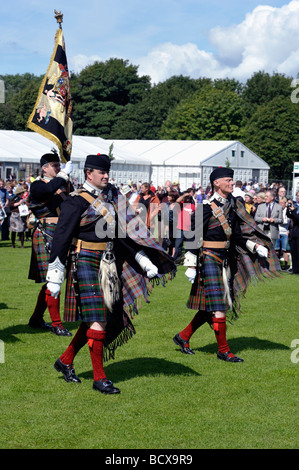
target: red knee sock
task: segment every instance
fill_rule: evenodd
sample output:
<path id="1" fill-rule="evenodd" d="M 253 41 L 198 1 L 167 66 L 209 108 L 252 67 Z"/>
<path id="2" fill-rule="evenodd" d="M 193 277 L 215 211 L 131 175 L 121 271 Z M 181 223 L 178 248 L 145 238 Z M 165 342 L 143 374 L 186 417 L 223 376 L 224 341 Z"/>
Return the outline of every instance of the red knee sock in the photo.
<path id="1" fill-rule="evenodd" d="M 191 337 L 198 328 L 208 321 L 208 313 L 203 311 L 198 311 L 192 320 L 187 326 L 184 330 L 182 330 L 179 334 L 182 339 L 186 341 L 189 341 Z"/>
<path id="2" fill-rule="evenodd" d="M 106 379 L 106 375 L 103 368 L 103 343 L 105 338 L 106 332 L 104 331 L 100 331 L 89 328 L 87 331 L 87 337 L 93 369 L 94 382 L 102 379 Z"/>
<path id="3" fill-rule="evenodd" d="M 35 321 L 37 320 L 41 320 L 47 307 L 46 298 L 46 293 L 45 295 L 46 289 L 46 285 L 47 284 L 43 285 L 39 293 L 34 311 L 31 317 L 31 320 Z"/>
<path id="4" fill-rule="evenodd" d="M 49 312 L 52 321 L 52 325 L 53 327 L 60 326 L 58 327 L 63 327 L 61 320 L 60 313 L 60 293 L 59 295 L 55 300 L 55 298 L 51 296 L 51 293 L 47 288 L 45 292 L 46 296 L 46 301 Z"/>
<path id="5" fill-rule="evenodd" d="M 79 327 L 77 331 L 70 344 L 66 350 L 60 357 L 61 362 L 64 364 L 72 364 L 74 359 L 74 358 L 79 351 L 87 342 L 87 328 L 86 324 L 82 322 Z"/>
<path id="6" fill-rule="evenodd" d="M 213 327 L 217 341 L 218 345 L 218 349 L 220 353 L 224 353 L 229 351 L 230 350 L 226 339 L 226 317 L 217 318 L 213 317 Z M 231 352 L 231 356 L 235 356 L 232 354 Z"/>

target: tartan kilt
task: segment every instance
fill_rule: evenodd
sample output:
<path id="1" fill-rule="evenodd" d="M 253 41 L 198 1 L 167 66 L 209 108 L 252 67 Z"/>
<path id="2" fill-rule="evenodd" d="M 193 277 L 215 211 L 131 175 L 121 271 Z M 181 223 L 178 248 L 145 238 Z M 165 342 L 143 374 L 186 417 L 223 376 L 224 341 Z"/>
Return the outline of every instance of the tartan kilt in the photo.
<path id="1" fill-rule="evenodd" d="M 33 233 L 32 238 L 32 243 L 31 258 L 28 279 L 32 279 L 37 283 L 41 283 L 46 282 L 46 277 L 50 255 L 46 247 L 44 239 L 40 230 L 36 228 Z M 51 248 L 52 239 L 56 228 L 56 224 L 46 224 L 45 227 L 46 237 Z"/>
<path id="2" fill-rule="evenodd" d="M 77 274 L 80 297 L 80 303 L 82 316 L 80 316 L 76 306 L 76 301 L 75 297 L 71 269 L 72 271 L 72 264 L 68 272 L 65 297 L 64 316 L 64 320 L 67 322 L 74 322 L 79 320 L 85 322 L 105 322 L 110 320 L 110 312 L 105 305 L 102 290 L 99 282 L 98 275 L 100 267 L 100 263 L 102 256 L 102 252 L 82 249 L 79 254 L 77 264 Z"/>
<path id="3" fill-rule="evenodd" d="M 225 297 L 225 291 L 223 281 L 222 269 L 223 263 L 218 261 L 207 253 L 203 255 L 203 260 L 201 268 L 201 273 L 198 273 L 192 286 L 189 298 L 186 306 L 191 309 L 207 311 L 207 312 L 220 311 L 225 311 L 230 309 Z M 216 252 L 217 257 L 222 259 L 222 255 Z"/>

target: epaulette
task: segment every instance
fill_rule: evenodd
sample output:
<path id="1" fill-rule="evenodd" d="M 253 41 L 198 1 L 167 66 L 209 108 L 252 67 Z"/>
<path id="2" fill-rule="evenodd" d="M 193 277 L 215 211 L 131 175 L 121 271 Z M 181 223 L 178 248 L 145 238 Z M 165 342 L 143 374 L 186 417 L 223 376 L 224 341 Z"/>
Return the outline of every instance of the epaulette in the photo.
<path id="1" fill-rule="evenodd" d="M 77 196 L 81 194 L 82 192 L 86 192 L 86 190 L 82 188 L 79 188 L 75 190 L 68 195 L 73 196 Z"/>
<path id="2" fill-rule="evenodd" d="M 86 200 L 91 204 L 92 204 L 98 199 L 87 192 L 84 188 L 80 188 L 69 194 L 72 196 L 80 196 L 84 198 Z"/>

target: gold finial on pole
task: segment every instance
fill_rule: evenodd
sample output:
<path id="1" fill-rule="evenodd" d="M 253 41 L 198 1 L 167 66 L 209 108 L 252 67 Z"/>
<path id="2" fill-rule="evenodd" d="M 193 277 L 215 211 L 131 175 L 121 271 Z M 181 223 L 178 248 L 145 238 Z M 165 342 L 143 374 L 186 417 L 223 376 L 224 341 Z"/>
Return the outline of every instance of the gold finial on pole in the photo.
<path id="1" fill-rule="evenodd" d="M 62 15 L 61 11 L 58 11 L 54 10 L 55 16 L 56 19 L 58 24 L 59 24 L 59 28 L 62 29 L 61 23 L 63 22 L 63 13 Z"/>

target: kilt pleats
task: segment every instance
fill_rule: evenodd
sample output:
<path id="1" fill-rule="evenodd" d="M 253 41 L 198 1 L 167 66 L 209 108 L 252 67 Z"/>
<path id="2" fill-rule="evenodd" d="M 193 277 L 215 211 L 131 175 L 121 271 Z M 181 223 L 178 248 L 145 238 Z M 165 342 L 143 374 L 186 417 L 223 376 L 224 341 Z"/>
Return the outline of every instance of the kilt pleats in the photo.
<path id="1" fill-rule="evenodd" d="M 81 317 L 80 317 L 76 307 L 76 302 L 72 277 L 71 270 L 68 273 L 65 299 L 64 320 L 68 322 L 80 320 L 86 322 L 98 321 L 99 322 L 104 322 L 109 320 L 109 311 L 105 305 L 102 290 L 98 279 L 98 275 L 102 253 L 101 251 L 81 250 L 79 254 L 77 265 L 77 275 L 80 294 Z"/>
<path id="2" fill-rule="evenodd" d="M 41 232 L 38 228 L 33 232 L 32 239 L 32 243 L 31 258 L 28 278 L 33 280 L 37 283 L 41 283 L 46 282 L 46 277 L 50 255 L 50 254 L 46 246 L 46 242 Z M 56 224 L 45 224 L 45 237 L 51 248 L 52 239 L 56 228 Z"/>
<path id="3" fill-rule="evenodd" d="M 200 275 L 197 276 L 191 290 L 190 296 L 187 303 L 187 307 L 192 309 L 203 310 L 208 312 L 219 311 L 224 311 L 228 309 L 228 304 L 225 297 L 225 291 L 223 281 L 222 269 L 223 263 L 217 260 L 212 256 L 207 253 L 204 256 Z M 220 256 L 217 252 L 217 256 L 220 257 Z"/>

